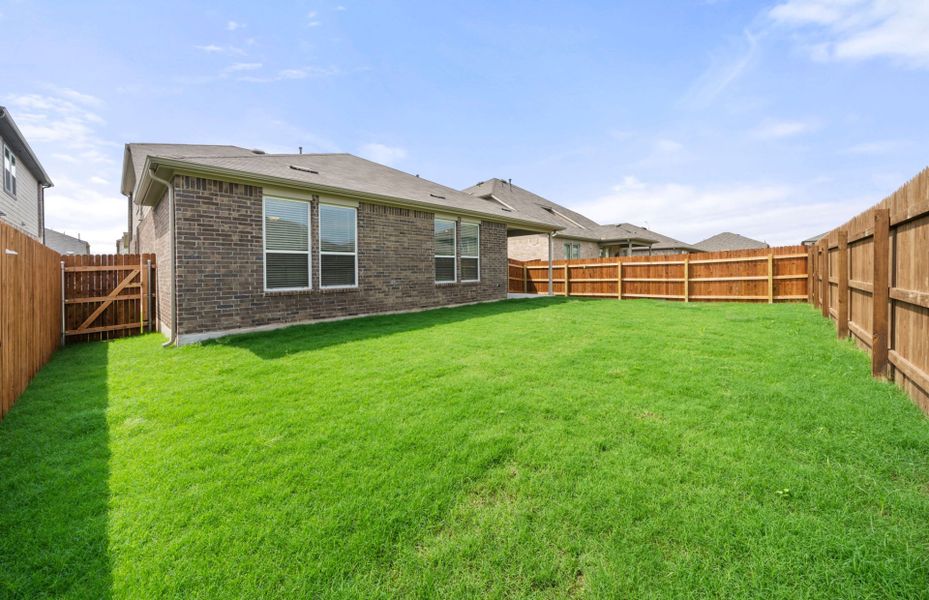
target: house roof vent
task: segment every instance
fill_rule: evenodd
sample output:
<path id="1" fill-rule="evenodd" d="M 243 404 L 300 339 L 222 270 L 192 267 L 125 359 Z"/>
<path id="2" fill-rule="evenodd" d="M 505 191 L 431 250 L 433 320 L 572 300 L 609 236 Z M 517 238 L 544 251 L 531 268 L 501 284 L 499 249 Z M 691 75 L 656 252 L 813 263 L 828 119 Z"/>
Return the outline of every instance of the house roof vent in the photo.
<path id="1" fill-rule="evenodd" d="M 291 164 L 293 165 L 289 165 L 289 168 L 295 170 L 299 171 L 318 175 L 320 173 L 316 170 L 315 170 L 300 166 Z"/>
<path id="2" fill-rule="evenodd" d="M 267 153 L 263 150 L 259 149 L 251 149 L 250 152 L 257 155 L 264 155 Z"/>

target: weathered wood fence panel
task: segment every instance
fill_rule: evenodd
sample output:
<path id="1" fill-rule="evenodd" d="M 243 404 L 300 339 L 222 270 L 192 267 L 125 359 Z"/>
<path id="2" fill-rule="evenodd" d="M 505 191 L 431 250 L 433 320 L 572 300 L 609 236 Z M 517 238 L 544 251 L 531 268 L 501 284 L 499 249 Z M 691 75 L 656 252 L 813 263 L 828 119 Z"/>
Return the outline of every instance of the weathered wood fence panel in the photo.
<path id="1" fill-rule="evenodd" d="M 680 255 L 642 256 L 587 259 L 556 260 L 552 264 L 552 290 L 554 295 L 614 298 L 620 299 L 655 298 L 682 301 L 732 301 L 763 302 L 808 301 L 809 267 L 808 249 L 802 245 L 777 248 Z M 511 260 L 509 270 L 509 291 L 515 293 L 548 294 L 548 262 L 539 260 L 522 262 Z"/>
<path id="2" fill-rule="evenodd" d="M 929 413 L 929 170 L 927 168 L 886 199 L 827 234 L 811 251 L 817 256 L 830 256 L 828 263 L 814 261 L 814 279 L 828 282 L 827 294 L 814 295 L 812 301 L 837 323 L 837 333 L 841 338 L 847 334 L 841 323 L 847 320 L 847 332 L 858 345 L 871 353 L 873 374 L 892 379 L 905 390 L 923 410 Z"/>
<path id="3" fill-rule="evenodd" d="M 22 232 L 0 221 L 0 419 L 6 414 L 37 371 L 46 363 L 61 342 L 61 306 L 60 255 Z"/>
<path id="4" fill-rule="evenodd" d="M 66 343 L 113 339 L 137 334 L 149 328 L 154 307 L 155 254 L 134 254 L 130 255 L 91 255 L 63 257 L 65 290 L 65 327 Z"/>

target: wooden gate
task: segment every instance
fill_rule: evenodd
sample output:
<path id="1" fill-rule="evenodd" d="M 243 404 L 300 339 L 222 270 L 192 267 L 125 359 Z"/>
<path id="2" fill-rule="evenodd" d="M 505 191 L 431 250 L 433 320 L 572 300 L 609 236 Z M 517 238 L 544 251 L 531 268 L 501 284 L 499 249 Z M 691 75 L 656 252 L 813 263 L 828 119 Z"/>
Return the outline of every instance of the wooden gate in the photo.
<path id="1" fill-rule="evenodd" d="M 62 320 L 63 337 L 65 342 L 115 339 L 151 330 L 155 305 L 154 287 L 156 263 L 154 254 L 136 254 L 132 255 L 102 255 L 62 256 L 63 315 Z"/>

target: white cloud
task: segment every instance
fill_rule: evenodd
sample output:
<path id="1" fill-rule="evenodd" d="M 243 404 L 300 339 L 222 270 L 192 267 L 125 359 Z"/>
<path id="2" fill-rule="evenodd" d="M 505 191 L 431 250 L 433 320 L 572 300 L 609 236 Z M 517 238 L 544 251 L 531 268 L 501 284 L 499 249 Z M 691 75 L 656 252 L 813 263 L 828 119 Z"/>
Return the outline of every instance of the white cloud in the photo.
<path id="1" fill-rule="evenodd" d="M 865 142 L 855 144 L 846 149 L 845 153 L 859 155 L 881 155 L 890 153 L 902 148 L 906 143 L 896 140 L 879 140 L 881 141 Z"/>
<path id="2" fill-rule="evenodd" d="M 95 96 L 85 93 L 79 92 L 71 88 L 58 86 L 53 84 L 46 84 L 41 87 L 60 97 L 76 103 L 95 108 L 100 108 L 105 104 L 103 100 Z"/>
<path id="3" fill-rule="evenodd" d="M 407 157 L 407 151 L 400 147 L 386 145 L 378 143 L 367 143 L 362 146 L 359 151 L 360 155 L 373 161 L 390 166 L 393 166 Z"/>
<path id="4" fill-rule="evenodd" d="M 49 227 L 74 234 L 79 233 L 92 244 L 92 251 L 113 253 L 115 240 L 126 226 L 126 200 L 106 177 L 117 171 L 123 145 L 108 141 L 100 132 L 105 125 L 102 117 L 86 107 L 104 105 L 101 99 L 75 90 L 42 86 L 57 93 L 6 95 L 3 99 L 23 133 L 41 159 L 55 186 L 46 191 L 46 222 Z"/>
<path id="5" fill-rule="evenodd" d="M 233 46 L 223 46 L 215 44 L 210 44 L 206 45 L 195 45 L 194 48 L 209 54 L 242 55 L 246 53 L 240 48 Z"/>
<path id="6" fill-rule="evenodd" d="M 313 77 L 324 77 L 338 74 L 338 69 L 334 67 L 324 67 L 309 66 L 305 67 L 281 69 L 273 74 L 265 76 L 253 75 L 245 75 L 237 77 L 237 81 L 255 83 L 268 83 L 289 80 L 300 80 Z"/>
<path id="7" fill-rule="evenodd" d="M 317 11 L 311 11 L 306 14 L 307 24 L 308 27 L 316 27 L 320 25 L 320 21 L 317 18 Z"/>
<path id="8" fill-rule="evenodd" d="M 758 39 L 756 35 L 745 29 L 741 38 L 733 41 L 726 49 L 711 57 L 711 64 L 699 77 L 683 97 L 682 104 L 694 108 L 701 108 L 710 104 L 743 75 L 755 61 L 758 48 Z"/>
<path id="9" fill-rule="evenodd" d="M 238 22 L 234 20 L 229 20 L 226 25 L 226 29 L 229 31 L 235 31 L 246 26 L 242 23 Z"/>
<path id="10" fill-rule="evenodd" d="M 924 0 L 788 0 L 772 8 L 768 13 L 769 18 L 778 25 L 801 32 L 800 38 L 815 60 L 860 60 L 876 58 L 887 58 L 906 66 L 916 68 L 929 68 L 929 3 Z"/>
<path id="11" fill-rule="evenodd" d="M 797 136 L 815 131 L 819 128 L 819 124 L 814 121 L 784 120 L 765 119 L 753 132 L 753 136 L 759 139 L 766 140 L 779 139 Z"/>
<path id="12" fill-rule="evenodd" d="M 610 193 L 571 207 L 601 223 L 631 222 L 640 225 L 648 224 L 649 228 L 691 244 L 723 231 L 732 231 L 776 245 L 796 244 L 813 234 L 828 230 L 873 203 L 873 198 L 809 200 L 816 195 L 814 187 L 799 188 L 776 183 L 757 183 L 733 182 L 716 185 L 696 185 L 674 182 L 649 183 L 627 175 L 621 184 L 615 185 Z"/>
<path id="13" fill-rule="evenodd" d="M 232 73 L 236 72 L 256 70 L 262 68 L 262 63 L 252 62 L 254 63 L 235 63 L 225 68 L 224 71 L 226 73 Z"/>
<path id="14" fill-rule="evenodd" d="M 58 170 L 59 175 L 52 175 L 55 186 L 46 191 L 46 223 L 48 227 L 74 235 L 80 234 L 81 238 L 90 242 L 92 253 L 115 253 L 115 240 L 121 235 L 126 226 L 126 198 L 120 194 L 115 185 L 103 191 L 98 185 L 93 186 L 87 185 L 72 177 L 63 174 Z"/>

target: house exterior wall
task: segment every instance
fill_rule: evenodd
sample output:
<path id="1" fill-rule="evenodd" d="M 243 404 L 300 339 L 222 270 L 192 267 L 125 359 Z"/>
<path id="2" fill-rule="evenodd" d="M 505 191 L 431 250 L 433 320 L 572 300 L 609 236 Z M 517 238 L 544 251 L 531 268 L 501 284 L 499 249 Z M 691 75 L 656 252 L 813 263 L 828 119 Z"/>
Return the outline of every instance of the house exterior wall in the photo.
<path id="1" fill-rule="evenodd" d="M 507 243 L 508 257 L 517 260 L 548 260 L 548 234 L 543 234 L 534 235 L 516 236 L 508 238 Z M 553 258 L 557 260 L 565 258 L 565 242 L 580 244 L 580 258 L 600 258 L 600 245 L 596 242 L 561 238 L 556 236 L 553 241 Z"/>
<path id="2" fill-rule="evenodd" d="M 262 187 L 177 175 L 174 181 L 176 191 L 178 334 L 189 339 L 206 337 L 213 333 L 375 313 L 404 311 L 506 298 L 507 286 L 506 224 L 482 221 L 480 231 L 480 282 L 436 284 L 434 280 L 434 213 L 365 203 L 357 205 L 358 288 L 320 290 L 318 243 L 318 197 L 311 200 L 311 290 L 294 292 L 264 292 L 263 216 Z M 162 201 L 156 209 L 154 237 L 143 219 L 141 239 L 155 238 L 159 264 L 159 299 L 162 315 L 169 314 L 169 286 L 163 283 L 169 261 L 165 246 L 158 247 L 157 214 L 167 203 Z"/>
<path id="3" fill-rule="evenodd" d="M 169 337 L 174 327 L 172 319 L 173 287 L 171 280 L 171 264 L 173 253 L 170 231 L 170 208 L 166 193 L 157 206 L 153 208 L 147 207 L 143 218 L 139 221 L 136 247 L 133 252 L 156 254 L 155 287 L 156 302 L 154 319 L 160 331 Z"/>
<path id="4" fill-rule="evenodd" d="M 20 156 L 16 155 L 17 191 L 15 198 L 6 192 L 0 179 L 0 212 L 5 213 L 4 220 L 19 229 L 40 240 L 44 239 L 43 233 L 42 194 L 37 180 L 34 174 L 25 167 Z M 6 140 L 1 138 L 2 146 L 6 146 Z M 0 176 L 2 176 L 2 164 L 0 164 Z M 2 151 L 0 151 L 0 160 L 2 160 Z"/>
<path id="5" fill-rule="evenodd" d="M 45 229 L 46 245 L 60 254 L 83 255 L 90 254 L 89 242 L 49 229 Z"/>

